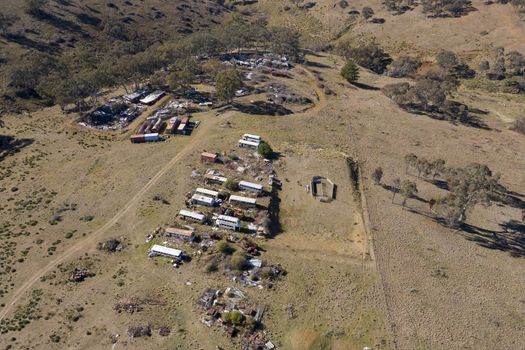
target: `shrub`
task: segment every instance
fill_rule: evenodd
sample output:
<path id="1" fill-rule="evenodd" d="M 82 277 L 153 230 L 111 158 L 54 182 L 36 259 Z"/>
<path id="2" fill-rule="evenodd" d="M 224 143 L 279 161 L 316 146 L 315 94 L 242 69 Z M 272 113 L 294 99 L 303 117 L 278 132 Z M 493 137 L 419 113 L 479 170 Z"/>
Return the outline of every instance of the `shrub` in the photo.
<path id="1" fill-rule="evenodd" d="M 236 270 L 241 271 L 246 267 L 246 256 L 243 252 L 237 251 L 232 257 L 230 263 L 232 268 Z"/>
<path id="2" fill-rule="evenodd" d="M 338 49 L 345 58 L 352 61 L 361 66 L 369 69 L 378 74 L 382 74 L 386 69 L 386 68 L 392 61 L 389 55 L 379 46 L 375 43 L 369 43 L 363 46 L 352 46 L 351 43 L 347 42 L 339 45 Z"/>
<path id="3" fill-rule="evenodd" d="M 517 119 L 513 124 L 511 128 L 511 130 L 513 130 L 517 132 L 525 135 L 525 119 Z"/>
<path id="4" fill-rule="evenodd" d="M 266 142 L 261 142 L 258 148 L 258 153 L 263 157 L 267 159 L 268 159 L 272 158 L 274 154 L 273 150 L 270 145 Z"/>
<path id="5" fill-rule="evenodd" d="M 216 246 L 218 251 L 223 254 L 228 255 L 230 255 L 234 253 L 235 252 L 235 248 L 230 245 L 227 241 L 223 240 L 219 241 Z"/>
<path id="6" fill-rule="evenodd" d="M 232 191 L 238 191 L 239 187 L 238 185 L 238 181 L 236 179 L 230 178 L 224 184 L 224 186 L 227 190 Z"/>
<path id="7" fill-rule="evenodd" d="M 370 18 L 374 15 L 374 12 L 372 8 L 367 6 L 363 8 L 361 12 L 363 17 L 368 20 Z"/>
<path id="8" fill-rule="evenodd" d="M 419 59 L 406 56 L 401 56 L 392 63 L 389 67 L 388 75 L 392 77 L 398 78 L 405 77 L 414 77 L 417 71 L 420 67 L 422 63 Z"/>
<path id="9" fill-rule="evenodd" d="M 359 78 L 359 69 L 358 67 L 353 61 L 349 60 L 342 69 L 341 72 L 341 76 L 346 80 L 351 83 L 352 83 L 356 82 Z"/>

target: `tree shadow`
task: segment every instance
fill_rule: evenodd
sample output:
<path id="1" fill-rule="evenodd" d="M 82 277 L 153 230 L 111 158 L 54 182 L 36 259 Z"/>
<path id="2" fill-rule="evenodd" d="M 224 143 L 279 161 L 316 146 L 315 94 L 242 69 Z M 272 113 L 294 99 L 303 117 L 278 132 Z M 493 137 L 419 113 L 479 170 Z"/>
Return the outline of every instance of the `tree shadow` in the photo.
<path id="1" fill-rule="evenodd" d="M 85 24 L 90 25 L 94 27 L 98 27 L 101 23 L 102 21 L 100 18 L 86 14 L 87 13 L 80 13 L 82 14 L 77 14 L 76 17 L 79 21 Z"/>
<path id="2" fill-rule="evenodd" d="M 379 89 L 381 88 L 376 87 L 363 83 L 358 82 L 354 82 L 351 84 L 360 89 L 366 90 L 375 91 L 381 90 Z"/>
<path id="3" fill-rule="evenodd" d="M 452 113 L 447 113 L 443 111 L 436 107 L 426 108 L 417 104 L 408 104 L 399 106 L 409 113 L 422 116 L 426 116 L 433 119 L 447 121 L 455 125 L 463 125 L 479 129 L 487 130 L 487 131 L 492 129 L 476 115 L 481 113 L 470 113 L 470 110 L 467 118 L 462 120 L 452 119 L 456 116 Z"/>
<path id="4" fill-rule="evenodd" d="M 283 232 L 281 223 L 280 222 L 280 208 L 281 200 L 279 196 L 279 190 L 276 186 L 272 190 L 270 197 L 270 202 L 268 206 L 268 213 L 270 220 L 270 231 L 272 236 L 275 236 Z"/>
<path id="5" fill-rule="evenodd" d="M 479 227 L 471 224 L 464 223 L 455 228 L 468 240 L 472 241 L 485 248 L 498 250 L 509 253 L 513 257 L 525 257 L 525 225 L 514 220 L 499 225 L 502 231 L 496 231 Z M 424 216 L 445 227 L 450 228 L 445 219 L 421 210 L 413 208 L 406 208 L 409 212 Z"/>
<path id="6" fill-rule="evenodd" d="M 0 161 L 3 161 L 7 157 L 16 153 L 20 152 L 20 150 L 34 143 L 34 139 L 18 139 L 12 136 L 6 135 L 0 135 Z"/>
<path id="7" fill-rule="evenodd" d="M 313 61 L 306 60 L 304 64 L 310 67 L 321 68 L 331 68 L 331 66 L 321 63 Z"/>
<path id="8" fill-rule="evenodd" d="M 11 42 L 15 43 L 26 48 L 33 49 L 43 52 L 50 53 L 55 53 L 60 50 L 55 46 L 49 45 L 48 43 L 44 43 L 33 40 L 23 35 L 11 33 L 8 33 L 6 39 Z"/>
<path id="9" fill-rule="evenodd" d="M 520 222 L 516 220 L 511 220 L 500 225 L 500 227 L 506 232 L 518 233 L 524 235 L 525 235 L 525 223 Z"/>
<path id="10" fill-rule="evenodd" d="M 71 21 L 61 18 L 60 18 L 53 14 L 46 12 L 42 12 L 39 19 L 57 28 L 58 29 L 76 33 L 81 34 L 85 38 L 91 38 L 91 36 L 83 30 L 81 26 Z"/>
<path id="11" fill-rule="evenodd" d="M 246 114 L 255 115 L 263 115 L 278 116 L 294 114 L 292 113 L 294 112 L 280 105 L 272 104 L 267 102 L 261 101 L 255 101 L 254 103 L 248 104 L 233 103 L 233 107 L 239 111 Z"/>
<path id="12" fill-rule="evenodd" d="M 510 206 L 519 209 L 525 209 L 525 201 L 517 196 L 513 195 L 512 195 L 507 192 L 501 198 L 497 198 L 493 199 L 495 201 L 500 203 L 504 205 Z"/>
<path id="13" fill-rule="evenodd" d="M 474 241 L 485 248 L 498 250 L 507 252 L 514 257 L 525 257 L 525 236 L 523 233 L 524 225 L 519 224 L 518 227 L 523 231 L 516 233 L 509 233 L 507 230 L 498 232 L 481 228 L 468 224 L 464 224 L 460 226 L 462 231 L 469 234 L 466 238 L 469 240 Z M 510 224 L 508 223 L 500 225 L 503 227 Z"/>

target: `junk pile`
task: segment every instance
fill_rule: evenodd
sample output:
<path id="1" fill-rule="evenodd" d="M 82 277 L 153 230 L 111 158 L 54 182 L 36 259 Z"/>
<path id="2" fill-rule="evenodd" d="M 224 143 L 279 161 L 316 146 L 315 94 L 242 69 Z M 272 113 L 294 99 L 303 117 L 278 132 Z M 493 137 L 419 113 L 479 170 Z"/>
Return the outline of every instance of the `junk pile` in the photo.
<path id="1" fill-rule="evenodd" d="M 80 125 L 101 130 L 115 130 L 124 128 L 127 126 L 143 112 L 144 107 L 127 102 L 120 98 L 116 98 L 110 100 L 106 103 L 84 117 Z"/>
<path id="2" fill-rule="evenodd" d="M 120 252 L 123 248 L 122 242 L 116 239 L 110 239 L 108 240 L 103 242 L 99 242 L 97 246 L 97 249 L 109 252 Z"/>
<path id="3" fill-rule="evenodd" d="M 229 287 L 223 292 L 213 288 L 206 288 L 196 303 L 206 311 L 201 320 L 208 327 L 215 325 L 223 328 L 226 333 L 229 337 L 234 337 L 238 335 L 242 337 L 242 349 L 248 350 L 255 349 L 267 349 L 267 343 L 272 349 L 276 347 L 266 338 L 266 334 L 262 329 L 262 319 L 266 310 L 266 305 L 251 305 L 243 291 L 233 287 Z"/>
<path id="4" fill-rule="evenodd" d="M 271 68 L 286 69 L 290 69 L 294 66 L 289 62 L 287 56 L 270 53 L 266 53 L 264 54 L 229 54 L 221 56 L 221 60 L 224 64 L 243 67 L 251 70 L 256 69 Z"/>
<path id="5" fill-rule="evenodd" d="M 86 268 L 80 267 L 76 267 L 73 271 L 69 278 L 69 281 L 78 283 L 83 281 L 87 278 L 92 276 L 95 274 L 90 273 L 88 269 Z"/>
<path id="6" fill-rule="evenodd" d="M 127 333 L 130 338 L 137 338 L 146 336 L 149 337 L 153 334 L 152 333 L 151 327 L 148 323 L 147 325 L 142 325 L 132 326 L 127 329 Z"/>
<path id="7" fill-rule="evenodd" d="M 272 103 L 277 105 L 281 105 L 285 103 L 300 104 L 302 105 L 307 104 L 311 104 L 312 100 L 308 97 L 302 96 L 292 91 L 286 86 L 282 84 L 271 84 L 256 89 L 256 93 L 266 93 L 267 100 Z"/>

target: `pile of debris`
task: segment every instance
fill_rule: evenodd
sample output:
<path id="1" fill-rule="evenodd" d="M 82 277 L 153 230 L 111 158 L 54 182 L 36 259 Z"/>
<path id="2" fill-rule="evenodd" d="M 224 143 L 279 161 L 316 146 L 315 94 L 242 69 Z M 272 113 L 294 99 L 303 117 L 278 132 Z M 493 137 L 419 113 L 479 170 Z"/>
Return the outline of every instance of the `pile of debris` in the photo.
<path id="1" fill-rule="evenodd" d="M 128 336 L 132 338 L 137 338 L 145 336 L 149 337 L 153 334 L 152 333 L 151 325 L 147 324 L 148 325 L 141 325 L 128 327 L 127 332 Z"/>
<path id="2" fill-rule="evenodd" d="M 141 304 L 139 299 L 135 298 L 131 298 L 127 299 L 123 299 L 118 302 L 114 305 L 114 310 L 118 312 L 119 313 L 123 311 L 132 314 L 136 312 L 139 312 L 143 310 L 143 306 Z"/>
<path id="3" fill-rule="evenodd" d="M 271 53 L 266 53 L 261 55 L 259 54 L 227 54 L 222 56 L 221 60 L 224 64 L 242 67 L 252 70 L 254 69 L 271 68 L 286 69 L 290 69 L 294 66 L 289 62 L 288 57 Z"/>
<path id="4" fill-rule="evenodd" d="M 272 103 L 277 105 L 281 105 L 285 103 L 305 105 L 306 104 L 311 104 L 312 100 L 308 97 L 302 96 L 292 91 L 286 86 L 282 84 L 271 84 L 256 89 L 256 93 L 262 93 L 266 92 L 268 94 L 266 96 L 268 101 Z"/>
<path id="5" fill-rule="evenodd" d="M 97 249 L 109 252 L 120 252 L 123 248 L 122 242 L 116 239 L 110 239 L 104 242 L 99 242 L 97 246 Z"/>
<path id="6" fill-rule="evenodd" d="M 121 98 L 114 98 L 85 116 L 80 124 L 88 127 L 103 130 L 114 130 L 121 129 L 126 127 L 143 112 L 145 108 L 142 106 L 130 103 Z"/>
<path id="7" fill-rule="evenodd" d="M 90 271 L 86 268 L 80 267 L 76 267 L 73 271 L 69 278 L 69 281 L 74 282 L 81 282 L 85 280 L 86 278 L 94 276 L 94 274 L 89 272 Z"/>
<path id="8" fill-rule="evenodd" d="M 242 338 L 243 349 L 268 349 L 268 345 L 272 349 L 276 347 L 266 338 L 266 334 L 262 330 L 261 324 L 263 316 L 266 311 L 266 305 L 250 306 L 246 296 L 241 290 L 233 287 L 229 287 L 223 293 L 219 290 L 211 288 L 206 288 L 197 302 L 205 311 L 202 322 L 210 327 L 214 325 L 222 327 L 229 337 L 234 337 L 239 334 Z"/>

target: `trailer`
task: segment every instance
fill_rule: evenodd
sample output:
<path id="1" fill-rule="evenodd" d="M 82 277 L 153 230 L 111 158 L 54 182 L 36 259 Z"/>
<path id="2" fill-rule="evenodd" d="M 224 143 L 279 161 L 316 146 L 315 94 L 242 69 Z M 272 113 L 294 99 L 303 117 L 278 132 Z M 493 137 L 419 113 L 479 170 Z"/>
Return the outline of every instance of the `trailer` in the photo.
<path id="1" fill-rule="evenodd" d="M 229 199 L 230 204 L 242 207 L 246 207 L 251 208 L 256 207 L 257 203 L 256 204 L 256 199 L 252 198 L 245 197 L 233 195 L 231 195 Z"/>
<path id="2" fill-rule="evenodd" d="M 263 191 L 263 186 L 259 184 L 249 182 L 245 181 L 240 181 L 239 184 L 238 183 L 240 189 L 252 192 L 258 193 L 262 193 Z"/>
<path id="3" fill-rule="evenodd" d="M 257 150 L 260 144 L 259 142 L 248 141 L 246 140 L 241 139 L 240 141 L 239 139 L 238 146 L 240 148 L 246 148 L 248 149 Z"/>
<path id="4" fill-rule="evenodd" d="M 260 144 L 262 141 L 262 140 L 261 136 L 247 133 L 243 135 L 242 140 L 248 141 Z"/>
<path id="5" fill-rule="evenodd" d="M 157 90 L 140 100 L 140 103 L 148 105 L 152 105 L 162 98 L 165 94 L 165 91 L 159 90 Z"/>
<path id="6" fill-rule="evenodd" d="M 204 195 L 209 197 L 216 198 L 216 200 L 219 196 L 219 193 L 220 192 L 207 189 L 201 188 L 197 188 L 195 191 L 196 194 Z"/>
<path id="7" fill-rule="evenodd" d="M 179 217 L 184 220 L 189 219 L 187 220 L 192 220 L 200 223 L 204 223 L 206 219 L 205 215 L 200 213 L 186 210 L 181 210 L 179 213 Z"/>
<path id="8" fill-rule="evenodd" d="M 229 229 L 234 231 L 238 231 L 241 227 L 241 223 L 240 219 L 230 216 L 223 215 L 219 215 L 215 223 L 217 227 L 222 228 Z"/>
<path id="9" fill-rule="evenodd" d="M 169 237 L 182 239 L 184 240 L 193 241 L 195 237 L 193 231 L 191 230 L 187 230 L 176 228 L 171 227 L 167 227 L 165 230 L 165 236 Z"/>
<path id="10" fill-rule="evenodd" d="M 218 155 L 215 153 L 206 152 L 202 152 L 201 155 L 201 162 L 212 163 L 213 163 L 217 162 L 218 158 Z"/>
<path id="11" fill-rule="evenodd" d="M 144 141 L 147 142 L 155 142 L 160 141 L 160 137 L 158 133 L 148 133 L 143 135 L 144 137 Z"/>
<path id="12" fill-rule="evenodd" d="M 205 174 L 204 177 L 205 183 L 223 184 L 227 181 L 227 178 L 221 176 L 209 174 Z"/>
<path id="13" fill-rule="evenodd" d="M 149 257 L 162 256 L 177 259 L 179 259 L 183 257 L 183 251 L 177 249 L 171 248 L 165 246 L 157 245 L 153 245 L 148 251 L 148 255 Z"/>
<path id="14" fill-rule="evenodd" d="M 194 204 L 204 206 L 213 207 L 217 205 L 217 202 L 215 198 L 205 196 L 197 194 L 194 194 L 191 198 L 191 203 Z"/>

